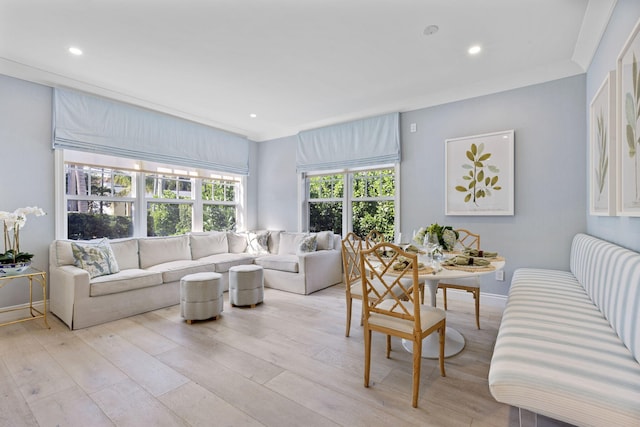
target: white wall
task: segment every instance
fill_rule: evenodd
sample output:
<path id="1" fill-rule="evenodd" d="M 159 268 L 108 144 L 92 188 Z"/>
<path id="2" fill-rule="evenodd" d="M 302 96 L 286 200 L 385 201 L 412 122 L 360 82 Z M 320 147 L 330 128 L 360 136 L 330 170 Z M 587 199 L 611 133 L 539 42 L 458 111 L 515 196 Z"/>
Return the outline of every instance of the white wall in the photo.
<path id="1" fill-rule="evenodd" d="M 618 0 L 607 27 L 587 74 L 586 105 L 587 112 L 589 104 L 609 71 L 616 69 L 617 58 L 636 23 L 640 18 L 640 0 Z M 588 203 L 585 209 L 587 217 L 587 229 L 588 233 L 640 252 L 640 217 L 612 217 L 592 216 L 588 214 Z M 584 161 L 588 163 L 588 158 Z"/>
<path id="2" fill-rule="evenodd" d="M 54 156 L 51 147 L 51 112 L 52 92 L 51 88 L 34 84 L 0 75 L 0 146 L 1 152 L 0 183 L 0 211 L 13 211 L 17 208 L 28 206 L 38 206 L 44 209 L 48 215 L 44 217 L 29 216 L 25 226 L 20 235 L 20 247 L 22 251 L 33 253 L 32 266 L 48 272 L 48 246 L 54 237 Z M 0 307 L 12 306 L 29 302 L 28 281 L 20 279 L 16 280 L 0 289 Z M 42 300 L 42 292 L 37 288 L 34 293 L 34 300 Z M 4 252 L 4 246 L 0 251 Z"/>
<path id="3" fill-rule="evenodd" d="M 485 249 L 498 251 L 508 257 L 505 282 L 496 282 L 493 276 L 483 277 L 483 291 L 506 295 L 513 270 L 525 266 L 568 269 L 568 254 L 572 235 L 586 230 L 585 215 L 586 196 L 585 165 L 585 75 L 570 78 L 401 114 L 401 143 L 402 147 L 400 220 L 402 232 L 410 236 L 412 230 L 436 222 L 457 227 L 465 226 L 482 235 L 482 245 Z M 480 134 L 510 129 L 515 129 L 515 217 L 465 217 L 444 215 L 444 140 L 450 138 Z M 261 228 L 297 228 L 297 177 L 295 171 L 296 137 L 289 137 L 260 143 L 260 191 L 258 198 Z M 417 123 L 417 132 L 409 133 L 410 123 Z"/>

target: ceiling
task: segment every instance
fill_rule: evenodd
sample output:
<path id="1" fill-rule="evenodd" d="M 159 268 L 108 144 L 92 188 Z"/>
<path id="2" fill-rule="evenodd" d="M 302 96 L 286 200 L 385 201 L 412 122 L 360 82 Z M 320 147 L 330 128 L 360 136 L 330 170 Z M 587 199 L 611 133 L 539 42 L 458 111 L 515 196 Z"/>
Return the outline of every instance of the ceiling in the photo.
<path id="1" fill-rule="evenodd" d="M 157 110 L 236 133 L 258 141 L 293 135 L 299 131 L 393 111 L 402 112 L 584 73 L 589 65 L 617 0 L 175 0 L 0 0 L 0 74 L 56 87 L 69 87 Z M 480 54 L 470 55 L 466 50 L 475 43 L 483 47 Z M 73 45 L 83 50 L 83 56 L 73 56 L 67 50 Z M 425 28 L 431 24 L 440 27 L 435 34 L 425 36 Z"/>

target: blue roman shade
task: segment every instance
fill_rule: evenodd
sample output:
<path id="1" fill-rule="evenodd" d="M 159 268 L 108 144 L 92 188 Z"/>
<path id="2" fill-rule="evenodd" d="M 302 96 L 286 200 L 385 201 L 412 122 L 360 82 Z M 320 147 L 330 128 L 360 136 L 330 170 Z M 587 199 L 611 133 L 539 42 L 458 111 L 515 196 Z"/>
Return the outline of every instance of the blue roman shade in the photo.
<path id="1" fill-rule="evenodd" d="M 301 132 L 298 135 L 297 158 L 297 172 L 305 172 L 323 170 L 334 170 L 396 163 L 400 161 L 399 112 L 383 115 Z"/>
<path id="2" fill-rule="evenodd" d="M 246 138 L 200 124 L 161 113 L 103 98 L 64 89 L 54 89 L 53 148 L 69 149 L 130 158 L 174 165 L 179 165 L 244 175 L 249 174 L 249 142 Z"/>

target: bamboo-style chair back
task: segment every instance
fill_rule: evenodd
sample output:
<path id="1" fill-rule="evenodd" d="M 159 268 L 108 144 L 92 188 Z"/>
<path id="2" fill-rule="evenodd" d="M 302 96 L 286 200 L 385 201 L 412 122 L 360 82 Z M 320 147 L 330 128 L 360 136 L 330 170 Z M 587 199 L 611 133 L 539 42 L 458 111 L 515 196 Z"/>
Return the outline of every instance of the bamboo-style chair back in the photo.
<path id="1" fill-rule="evenodd" d="M 350 231 L 342 241 L 342 255 L 343 261 L 344 283 L 348 292 L 350 292 L 350 286 L 360 281 L 360 266 L 359 261 L 360 253 L 363 247 L 363 242 L 361 238 L 354 233 Z"/>
<path id="2" fill-rule="evenodd" d="M 481 249 L 480 242 L 480 235 L 471 232 L 471 231 L 464 229 L 457 229 L 454 231 L 458 232 L 458 241 L 462 248 Z"/>
<path id="3" fill-rule="evenodd" d="M 361 278 L 363 287 L 364 322 L 373 313 L 402 319 L 414 323 L 413 327 L 420 331 L 420 302 L 418 276 L 418 266 L 417 255 L 403 251 L 399 246 L 389 243 L 379 243 L 368 249 L 362 249 L 360 259 L 360 271 L 366 271 L 371 274 L 363 274 Z M 394 265 L 402 262 L 407 262 L 406 268 L 399 270 L 394 269 Z M 382 256 L 382 254 L 393 254 L 389 257 Z"/>

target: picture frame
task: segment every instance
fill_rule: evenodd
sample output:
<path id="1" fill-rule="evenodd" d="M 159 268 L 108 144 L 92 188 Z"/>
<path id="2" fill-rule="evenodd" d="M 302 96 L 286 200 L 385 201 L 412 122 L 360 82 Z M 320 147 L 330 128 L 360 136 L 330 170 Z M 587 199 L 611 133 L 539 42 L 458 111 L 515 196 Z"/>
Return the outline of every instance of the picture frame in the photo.
<path id="1" fill-rule="evenodd" d="M 514 129 L 496 132 L 445 140 L 445 215 L 497 216 L 514 216 Z"/>
<path id="2" fill-rule="evenodd" d="M 590 205 L 589 214 L 596 216 L 615 216 L 617 208 L 616 201 L 616 167 L 617 159 L 615 154 L 616 150 L 616 95 L 616 71 L 610 71 L 606 77 L 590 103 L 589 148 L 589 195 Z"/>
<path id="3" fill-rule="evenodd" d="M 640 58 L 640 21 L 638 21 L 624 45 L 617 59 L 616 69 L 617 93 L 617 129 L 618 135 L 616 148 L 617 168 L 616 178 L 617 194 L 617 214 L 623 216 L 640 216 L 640 122 L 638 113 L 640 109 L 640 66 L 638 62 Z"/>

